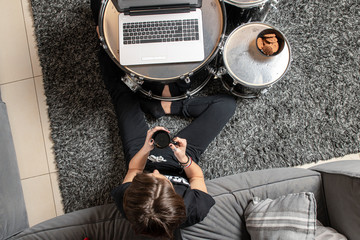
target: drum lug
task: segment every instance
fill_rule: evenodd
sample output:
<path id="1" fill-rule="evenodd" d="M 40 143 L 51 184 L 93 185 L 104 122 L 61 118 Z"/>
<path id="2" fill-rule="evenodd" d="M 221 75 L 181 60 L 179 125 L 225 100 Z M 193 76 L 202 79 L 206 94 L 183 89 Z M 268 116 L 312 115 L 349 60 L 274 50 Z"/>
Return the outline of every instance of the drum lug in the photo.
<path id="1" fill-rule="evenodd" d="M 227 69 L 224 67 L 220 67 L 217 72 L 216 75 L 216 76 L 220 78 L 224 75 L 227 74 Z"/>
<path id="2" fill-rule="evenodd" d="M 108 50 L 106 49 L 108 48 L 105 42 L 103 37 L 101 37 L 99 38 L 100 42 L 100 46 L 103 47 L 104 50 Z"/>
<path id="3" fill-rule="evenodd" d="M 153 98 L 153 94 L 151 90 L 149 90 L 146 95 L 151 98 Z"/>
<path id="4" fill-rule="evenodd" d="M 224 47 L 227 37 L 224 33 L 221 37 L 221 40 L 218 46 L 221 54 L 222 54 Z"/>
<path id="5" fill-rule="evenodd" d="M 208 72 L 214 76 L 214 79 L 222 78 L 223 75 L 227 74 L 227 71 L 225 67 L 220 67 L 216 69 L 216 68 L 208 66 L 207 68 Z"/>
<path id="6" fill-rule="evenodd" d="M 264 94 L 270 90 L 273 86 L 274 85 L 272 85 L 268 86 L 268 87 L 261 90 L 260 93 L 263 94 Z"/>
<path id="7" fill-rule="evenodd" d="M 187 74 L 189 75 L 184 75 L 180 76 L 180 80 L 184 80 L 186 84 L 189 84 L 191 81 L 190 77 L 194 74 L 192 73 Z"/>
<path id="8" fill-rule="evenodd" d="M 217 76 L 217 71 L 214 67 L 210 67 L 209 65 L 207 66 L 206 67 L 206 68 L 210 74 L 214 76 L 216 78 L 217 78 L 216 74 Z"/>
<path id="9" fill-rule="evenodd" d="M 264 90 L 260 90 L 262 91 L 259 93 L 264 94 L 270 89 L 262 89 Z"/>
<path id="10" fill-rule="evenodd" d="M 270 4 L 271 8 L 272 6 L 276 11 L 277 9 L 276 5 L 278 4 L 278 0 L 271 0 Z"/>
<path id="11" fill-rule="evenodd" d="M 127 73 L 125 76 L 120 79 L 134 92 L 136 92 L 141 86 L 143 84 L 143 80 L 140 79 L 135 77 L 132 73 L 130 77 Z"/>
<path id="12" fill-rule="evenodd" d="M 191 97 L 192 93 L 191 95 L 191 91 L 187 90 L 186 93 L 187 98 Z"/>

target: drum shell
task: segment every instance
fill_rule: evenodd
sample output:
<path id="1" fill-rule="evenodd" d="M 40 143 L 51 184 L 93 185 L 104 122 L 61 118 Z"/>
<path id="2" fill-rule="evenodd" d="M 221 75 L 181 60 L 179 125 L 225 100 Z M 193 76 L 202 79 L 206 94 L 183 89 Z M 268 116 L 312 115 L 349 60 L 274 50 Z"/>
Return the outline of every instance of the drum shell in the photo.
<path id="1" fill-rule="evenodd" d="M 229 91 L 232 95 L 239 97 L 246 98 L 254 98 L 258 97 L 262 94 L 266 93 L 273 85 L 263 86 L 264 87 L 254 88 L 248 87 L 242 84 L 235 80 L 228 74 L 225 75 L 220 78 L 225 89 Z"/>
<path id="2" fill-rule="evenodd" d="M 251 0 L 253 1 L 245 0 L 225 0 L 226 4 L 225 3 L 227 18 L 227 24 L 226 35 L 228 35 L 235 29 L 239 26 L 245 23 L 252 22 L 264 22 L 266 19 L 269 12 L 275 7 L 276 3 L 272 0 Z"/>

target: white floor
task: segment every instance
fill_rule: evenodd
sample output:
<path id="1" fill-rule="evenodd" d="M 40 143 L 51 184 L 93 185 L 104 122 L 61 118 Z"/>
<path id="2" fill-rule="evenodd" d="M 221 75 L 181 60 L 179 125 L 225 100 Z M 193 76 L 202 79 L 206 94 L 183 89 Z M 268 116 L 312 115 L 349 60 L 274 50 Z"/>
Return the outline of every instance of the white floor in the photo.
<path id="1" fill-rule="evenodd" d="M 2 22 L 0 29 L 1 34 L 0 43 L 0 84 L 3 100 L 7 106 L 18 162 L 21 180 L 23 188 L 30 226 L 64 213 L 58 186 L 57 171 L 54 161 L 54 156 L 52 150 L 52 141 L 50 137 L 50 130 L 44 93 L 41 68 L 39 63 L 33 30 L 33 23 L 30 5 L 30 0 L 0 0 L 0 22 Z M 344 157 L 344 159 L 360 159 L 360 153 L 349 155 Z M 312 165 L 301 166 L 308 167 Z"/>

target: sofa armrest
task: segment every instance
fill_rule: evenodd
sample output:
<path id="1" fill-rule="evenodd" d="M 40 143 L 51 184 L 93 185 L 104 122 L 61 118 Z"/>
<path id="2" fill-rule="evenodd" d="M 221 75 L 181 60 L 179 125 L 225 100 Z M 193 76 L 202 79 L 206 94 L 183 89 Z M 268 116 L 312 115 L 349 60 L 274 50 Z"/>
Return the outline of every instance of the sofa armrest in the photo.
<path id="1" fill-rule="evenodd" d="M 122 217 L 120 212 L 116 208 L 115 204 L 108 204 L 80 210 L 56 217 L 36 225 L 23 231 L 23 232 L 11 239 L 22 240 L 36 240 L 40 239 L 63 240 L 82 240 L 86 238 L 93 240 L 108 239 L 125 240 L 129 239 L 136 240 L 148 240 L 152 239 L 137 235 L 132 231 L 130 223 Z"/>
<path id="2" fill-rule="evenodd" d="M 28 227 L 28 220 L 19 173 L 14 145 L 7 113 L 6 105 L 1 99 L 1 91 L 0 94 L 0 239 L 6 239 L 20 232 L 24 229 Z"/>
<path id="3" fill-rule="evenodd" d="M 333 162 L 320 165 L 310 168 L 321 173 L 324 191 L 330 226 L 346 236 L 349 239 L 358 239 L 360 235 L 360 160 L 347 160 L 345 161 Z"/>

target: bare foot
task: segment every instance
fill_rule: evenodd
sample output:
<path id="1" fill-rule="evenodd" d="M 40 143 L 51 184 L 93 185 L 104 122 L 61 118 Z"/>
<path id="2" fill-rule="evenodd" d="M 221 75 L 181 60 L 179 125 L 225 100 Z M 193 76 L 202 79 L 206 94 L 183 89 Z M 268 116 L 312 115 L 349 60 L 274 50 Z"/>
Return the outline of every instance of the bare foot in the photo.
<path id="1" fill-rule="evenodd" d="M 161 105 L 165 113 L 166 114 L 170 114 L 171 112 L 171 103 L 173 102 L 167 101 L 161 101 Z M 169 86 L 167 85 L 165 85 L 163 90 L 162 95 L 164 97 L 171 97 L 171 92 L 170 94 Z"/>

